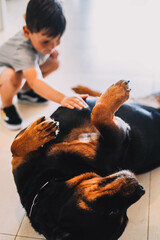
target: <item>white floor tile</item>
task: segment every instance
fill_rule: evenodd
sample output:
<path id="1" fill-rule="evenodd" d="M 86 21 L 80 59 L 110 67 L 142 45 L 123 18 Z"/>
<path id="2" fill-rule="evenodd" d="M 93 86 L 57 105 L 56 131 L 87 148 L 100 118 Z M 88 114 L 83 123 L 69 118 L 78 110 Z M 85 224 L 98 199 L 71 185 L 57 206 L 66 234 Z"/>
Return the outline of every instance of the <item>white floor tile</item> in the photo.
<path id="1" fill-rule="evenodd" d="M 0 233 L 11 234 L 15 235 L 17 232 L 24 215 L 24 211 L 21 206 L 19 198 L 14 182 L 12 174 L 11 165 L 11 156 L 10 152 L 5 151 L 1 151 L 0 160 L 0 167 L 1 171 L 0 178 L 0 187 L 1 191 L 0 204 Z"/>
<path id="2" fill-rule="evenodd" d="M 151 185 L 150 200 L 149 213 L 150 211 L 149 224 L 149 236 L 148 240 L 154 240 L 152 239 L 159 240 L 160 238 L 160 230 L 158 226 L 158 223 L 160 223 L 160 190 L 159 186 L 160 172 L 160 168 L 157 169 L 151 172 Z"/>
<path id="3" fill-rule="evenodd" d="M 128 215 L 129 221 L 127 227 L 122 236 L 120 239 L 121 240 L 136 240 L 138 239 L 147 240 L 148 219 L 149 215 L 148 208 L 150 193 L 150 173 L 146 173 L 146 174 L 139 175 L 138 178 L 139 181 L 145 189 L 146 192 L 139 201 L 130 207 L 128 211 Z"/>
<path id="4" fill-rule="evenodd" d="M 0 234 L 0 240 L 15 240 L 15 236 L 7 235 Z"/>
<path id="5" fill-rule="evenodd" d="M 19 236 L 24 236 L 33 238 L 44 239 L 44 236 L 41 235 L 34 230 L 31 225 L 28 218 L 27 217 L 26 215 L 25 218 L 24 218 L 21 226 L 17 234 Z"/>

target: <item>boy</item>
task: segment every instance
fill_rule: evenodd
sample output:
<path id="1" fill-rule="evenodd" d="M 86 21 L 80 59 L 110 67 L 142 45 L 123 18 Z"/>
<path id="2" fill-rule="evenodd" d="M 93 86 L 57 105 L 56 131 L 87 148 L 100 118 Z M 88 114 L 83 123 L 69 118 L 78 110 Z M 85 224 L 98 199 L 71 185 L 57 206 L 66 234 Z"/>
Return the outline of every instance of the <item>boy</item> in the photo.
<path id="1" fill-rule="evenodd" d="M 0 47 L 0 66 L 7 66 L 0 76 L 0 92 L 2 103 L 1 115 L 8 128 L 17 130 L 21 127 L 22 121 L 13 104 L 12 103 L 13 98 L 17 93 L 21 85 L 22 79 L 26 79 L 25 89 L 30 87 L 33 91 L 29 90 L 28 93 L 35 96 L 38 100 L 38 102 L 45 102 L 45 99 L 51 100 L 71 109 L 75 107 L 79 109 L 83 107 L 88 107 L 82 98 L 88 97 L 85 95 L 68 97 L 52 88 L 43 81 L 43 78 L 53 71 L 58 67 L 58 61 L 57 59 L 58 53 L 54 50 L 56 46 L 60 44 L 60 39 L 65 29 L 66 23 L 65 17 L 64 17 L 61 5 L 55 0 L 30 0 L 27 7 L 26 14 L 26 26 L 23 26 L 23 30 L 19 32 Z M 23 100 L 27 94 L 22 92 L 18 93 L 18 98 Z M 44 62 L 40 65 L 39 60 Z"/>

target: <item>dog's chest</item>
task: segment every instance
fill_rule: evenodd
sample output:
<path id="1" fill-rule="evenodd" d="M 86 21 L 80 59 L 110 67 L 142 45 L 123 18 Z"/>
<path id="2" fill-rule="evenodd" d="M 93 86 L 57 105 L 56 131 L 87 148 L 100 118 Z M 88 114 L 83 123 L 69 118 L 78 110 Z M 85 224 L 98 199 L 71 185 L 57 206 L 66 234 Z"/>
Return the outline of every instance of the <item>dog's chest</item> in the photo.
<path id="1" fill-rule="evenodd" d="M 79 142 L 84 142 L 88 143 L 86 142 L 97 141 L 99 138 L 99 133 L 95 127 L 91 124 L 86 124 L 88 125 L 80 126 L 82 127 L 72 129 L 70 133 L 65 137 L 64 137 L 63 141 L 66 142 L 70 142 L 76 140 L 81 141 Z"/>
<path id="2" fill-rule="evenodd" d="M 98 132 L 94 132 L 90 133 L 81 133 L 78 138 L 78 139 L 80 142 L 84 142 L 97 141 L 99 137 L 99 136 Z"/>
<path id="3" fill-rule="evenodd" d="M 90 159 L 93 160 L 96 154 L 98 144 L 99 140 L 99 133 L 96 129 L 92 124 L 87 124 L 89 125 L 84 125 L 78 128 L 75 128 L 71 130 L 69 134 L 64 137 L 62 141 L 56 144 L 53 144 L 48 150 L 47 155 L 50 156 L 54 156 L 52 155 L 66 152 L 64 153 L 75 153 Z"/>

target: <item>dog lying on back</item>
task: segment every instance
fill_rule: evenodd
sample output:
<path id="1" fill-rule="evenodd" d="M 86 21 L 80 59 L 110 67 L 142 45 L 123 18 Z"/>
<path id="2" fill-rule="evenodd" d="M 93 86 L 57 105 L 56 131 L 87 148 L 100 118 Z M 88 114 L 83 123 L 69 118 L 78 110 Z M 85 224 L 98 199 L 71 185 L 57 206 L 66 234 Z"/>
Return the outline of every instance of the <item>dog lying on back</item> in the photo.
<path id="1" fill-rule="evenodd" d="M 123 104 L 129 97 L 128 81 L 120 81 L 114 84 L 103 94 L 99 98 L 93 97 L 88 97 L 86 101 L 88 105 L 87 109 L 78 110 L 78 109 L 71 110 L 67 108 L 60 107 L 52 114 L 51 119 L 40 118 L 28 127 L 20 132 L 13 142 L 11 148 L 13 155 L 12 165 L 14 178 L 22 204 L 25 209 L 27 214 L 34 229 L 45 236 L 47 240 L 117 240 L 123 232 L 127 224 L 128 219 L 126 214 L 128 207 L 140 199 L 144 193 L 144 189 L 138 182 L 134 174 L 145 172 L 154 168 L 160 165 L 160 110 L 147 106 L 135 104 Z"/>

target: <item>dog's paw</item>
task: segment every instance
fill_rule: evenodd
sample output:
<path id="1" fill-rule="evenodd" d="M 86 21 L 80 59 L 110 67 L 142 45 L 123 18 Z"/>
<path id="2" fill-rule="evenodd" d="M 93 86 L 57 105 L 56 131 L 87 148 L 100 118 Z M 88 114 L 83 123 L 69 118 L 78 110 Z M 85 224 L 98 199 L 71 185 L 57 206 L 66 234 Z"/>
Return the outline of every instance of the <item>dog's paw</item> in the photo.
<path id="1" fill-rule="evenodd" d="M 130 83 L 130 80 L 121 80 L 116 83 L 114 85 L 118 87 L 123 88 L 126 92 L 130 92 L 132 90 L 130 89 L 128 84 Z"/>
<path id="2" fill-rule="evenodd" d="M 27 129 L 29 133 L 30 134 L 31 134 L 33 138 L 33 141 L 37 141 L 38 142 L 42 145 L 51 140 L 56 138 L 56 137 L 59 132 L 59 122 L 55 121 L 50 118 L 48 118 L 42 117 L 38 119 Z"/>
<path id="3" fill-rule="evenodd" d="M 129 81 L 121 80 L 119 81 L 108 88 L 106 92 L 105 91 L 97 101 L 97 104 L 103 104 L 104 107 L 105 105 L 108 110 L 109 111 L 113 112 L 113 113 L 118 110 L 119 107 L 129 98 L 129 94 L 130 90 L 128 85 Z"/>
<path id="4" fill-rule="evenodd" d="M 49 137 L 53 139 L 54 138 L 58 135 L 59 131 L 59 122 L 54 120 L 54 119 L 42 117 L 39 123 L 37 123 L 37 127 L 39 132 L 41 136 L 41 138 L 43 134 L 43 138 Z"/>
<path id="5" fill-rule="evenodd" d="M 119 98 L 123 100 L 127 100 L 129 97 L 129 93 L 131 90 L 130 88 L 129 90 L 129 85 L 128 85 L 130 81 L 121 80 L 111 86 L 108 90 L 109 93 L 113 95 L 114 95 L 115 98 Z"/>
<path id="6" fill-rule="evenodd" d="M 105 102 L 108 106 L 112 107 L 115 106 L 115 108 L 117 108 L 121 105 L 129 98 L 129 94 L 130 90 L 128 85 L 129 81 L 121 80 L 119 81 L 108 88 L 106 92 L 104 93 L 100 99 L 101 102 L 102 100 L 104 104 Z"/>

